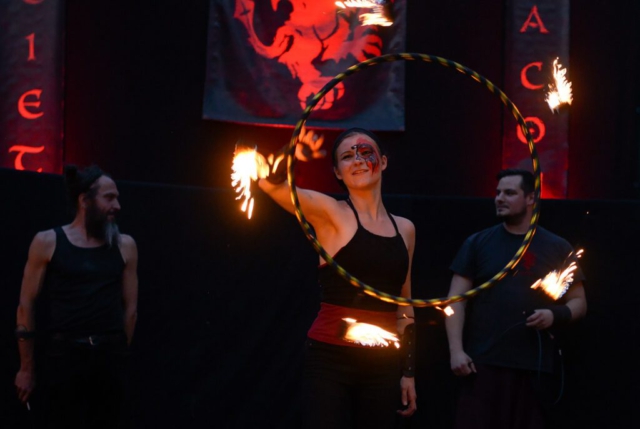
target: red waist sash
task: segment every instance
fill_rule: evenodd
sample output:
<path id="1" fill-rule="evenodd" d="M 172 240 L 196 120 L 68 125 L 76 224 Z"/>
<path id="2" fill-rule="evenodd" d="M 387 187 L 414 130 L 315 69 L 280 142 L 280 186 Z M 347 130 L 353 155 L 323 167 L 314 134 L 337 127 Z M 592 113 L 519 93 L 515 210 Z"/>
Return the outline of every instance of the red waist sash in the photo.
<path id="1" fill-rule="evenodd" d="M 396 312 L 382 312 L 363 310 L 355 308 L 351 308 L 325 303 L 321 303 L 321 307 L 317 317 L 308 332 L 308 337 L 314 340 L 336 345 L 356 347 L 369 347 L 347 341 L 343 339 L 347 325 L 342 318 L 350 318 L 355 319 L 360 323 L 366 323 L 374 325 L 394 334 L 397 334 L 396 321 Z"/>

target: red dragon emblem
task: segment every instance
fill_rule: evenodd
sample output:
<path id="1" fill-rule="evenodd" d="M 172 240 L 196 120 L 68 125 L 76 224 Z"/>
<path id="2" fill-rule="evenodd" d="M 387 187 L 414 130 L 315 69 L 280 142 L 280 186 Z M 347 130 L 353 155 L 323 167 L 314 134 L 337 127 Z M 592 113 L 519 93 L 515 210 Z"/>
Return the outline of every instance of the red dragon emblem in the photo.
<path id="1" fill-rule="evenodd" d="M 382 54 L 383 43 L 376 26 L 359 26 L 358 12 L 345 10 L 339 11 L 334 0 L 271 0 L 271 7 L 264 11 L 262 6 L 259 15 L 264 19 L 264 14 L 272 14 L 275 20 L 279 17 L 283 24 L 277 28 L 272 41 L 263 42 L 257 33 L 255 17 L 256 2 L 252 0 L 236 0 L 234 18 L 240 21 L 248 33 L 248 41 L 256 52 L 263 57 L 276 60 L 287 67 L 293 79 L 298 79 L 301 85 L 297 95 L 301 108 L 305 108 L 308 100 L 320 91 L 323 86 L 334 77 L 322 75 L 319 65 L 329 61 L 335 62 L 353 57 L 358 62 Z M 341 81 L 317 104 L 317 109 L 330 109 L 336 101 L 344 95 L 344 86 Z"/>

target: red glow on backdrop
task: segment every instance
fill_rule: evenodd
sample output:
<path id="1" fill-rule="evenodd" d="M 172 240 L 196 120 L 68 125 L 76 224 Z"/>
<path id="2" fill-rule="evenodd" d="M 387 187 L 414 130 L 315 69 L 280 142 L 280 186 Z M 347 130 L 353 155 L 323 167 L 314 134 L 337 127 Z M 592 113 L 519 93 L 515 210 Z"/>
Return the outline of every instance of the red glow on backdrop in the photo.
<path id="1" fill-rule="evenodd" d="M 0 103 L 3 113 L 0 119 L 0 167 L 43 172 L 60 173 L 62 168 L 63 101 L 63 57 L 62 24 L 63 9 L 61 0 L 22 0 L 3 7 L 0 28 L 0 44 L 8 60 L 0 69 Z"/>

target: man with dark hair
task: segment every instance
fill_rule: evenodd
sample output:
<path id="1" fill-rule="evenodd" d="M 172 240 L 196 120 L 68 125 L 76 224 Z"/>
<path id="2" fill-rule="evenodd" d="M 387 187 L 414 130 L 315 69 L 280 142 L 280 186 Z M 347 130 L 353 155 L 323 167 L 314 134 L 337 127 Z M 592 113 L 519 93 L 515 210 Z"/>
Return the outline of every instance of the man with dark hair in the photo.
<path id="1" fill-rule="evenodd" d="M 482 292 L 469 301 L 452 304 L 454 314 L 446 319 L 446 328 L 449 342 L 452 372 L 461 378 L 455 428 L 495 429 L 544 428 L 547 419 L 540 393 L 540 381 L 553 371 L 555 351 L 554 333 L 564 325 L 586 315 L 586 300 L 582 282 L 584 278 L 579 268 L 574 274 L 574 282 L 558 303 L 531 285 L 552 271 L 563 269 L 573 250 L 567 241 L 538 226 L 530 246 L 517 266 L 493 287 Z M 499 173 L 495 199 L 496 213 L 502 223 L 472 235 L 463 244 L 451 266 L 453 273 L 449 296 L 461 294 L 489 280 L 508 263 L 522 243 L 531 221 L 534 199 L 534 177 L 526 170 L 509 169 Z"/>
<path id="2" fill-rule="evenodd" d="M 44 340 L 45 358 L 43 387 L 46 395 L 47 421 L 51 427 L 62 428 L 91 427 L 116 428 L 120 417 L 127 351 L 133 335 L 136 319 L 138 281 L 137 276 L 137 247 L 132 237 L 120 233 L 114 219 L 120 208 L 117 188 L 114 181 L 97 167 L 93 166 L 80 171 L 74 166 L 66 166 L 65 179 L 71 206 L 76 215 L 70 224 L 37 233 L 31 244 L 22 282 L 17 318 L 16 336 L 18 340 L 21 364 L 15 380 L 18 396 L 22 402 L 27 403 L 35 385 L 34 351 L 35 325 L 35 303 L 41 293 L 47 297 L 48 327 L 38 327 L 37 341 Z"/>

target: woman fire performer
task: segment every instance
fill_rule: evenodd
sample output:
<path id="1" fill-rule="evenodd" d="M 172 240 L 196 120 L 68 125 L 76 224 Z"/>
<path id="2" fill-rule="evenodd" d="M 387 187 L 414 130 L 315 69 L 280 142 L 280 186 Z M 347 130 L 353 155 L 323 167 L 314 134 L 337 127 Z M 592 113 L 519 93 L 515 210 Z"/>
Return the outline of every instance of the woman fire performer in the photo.
<path id="1" fill-rule="evenodd" d="M 322 299 L 320 311 L 309 331 L 305 367 L 305 388 L 307 395 L 306 427 L 329 428 L 363 427 L 370 428 L 393 428 L 397 415 L 410 416 L 416 411 L 416 396 L 414 379 L 415 335 L 412 307 L 402 307 L 373 298 L 350 284 L 320 257 L 319 282 L 322 288 Z M 411 298 L 410 271 L 415 242 L 415 228 L 411 221 L 388 213 L 383 204 L 381 192 L 382 173 L 387 167 L 387 157 L 383 152 L 378 137 L 364 129 L 352 128 L 339 135 L 333 146 L 334 174 L 348 193 L 347 200 L 338 200 L 313 190 L 297 189 L 302 212 L 314 228 L 318 240 L 335 261 L 352 275 L 375 288 L 388 293 Z M 391 332 L 397 331 L 402 337 L 400 348 L 364 346 L 344 339 L 345 318 L 356 319 L 358 323 L 372 324 Z M 280 162 L 278 170 L 259 182 L 261 189 L 286 210 L 294 213 L 284 162 Z"/>

